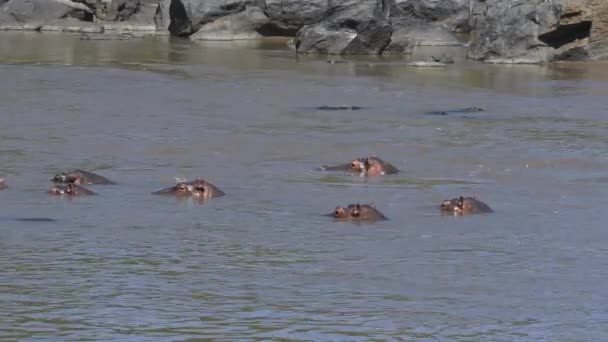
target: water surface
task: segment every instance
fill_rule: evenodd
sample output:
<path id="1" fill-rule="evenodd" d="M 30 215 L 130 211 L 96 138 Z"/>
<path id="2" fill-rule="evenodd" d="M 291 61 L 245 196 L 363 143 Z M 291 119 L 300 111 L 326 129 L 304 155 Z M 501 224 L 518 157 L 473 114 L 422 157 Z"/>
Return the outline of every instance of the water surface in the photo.
<path id="1" fill-rule="evenodd" d="M 405 66 L 408 61 L 426 58 L 437 51 L 422 51 L 411 57 L 351 58 L 344 64 L 328 64 L 325 57 L 298 57 L 281 42 L 247 43 L 196 43 L 163 37 L 123 41 L 81 41 L 78 36 L 3 32 L 0 42 L 0 171 L 11 188 L 0 192 L 0 338 L 8 340 L 186 340 L 191 339 L 357 341 L 602 341 L 608 337 L 607 232 L 608 182 L 608 64 L 561 64 L 546 66 L 496 66 L 463 61 L 463 51 L 453 48 L 457 63 L 444 69 L 418 69 Z M 117 181 L 121 185 L 92 187 L 99 196 L 67 200 L 45 195 L 55 171 L 82 167 Z M 341 163 L 374 152 L 404 171 L 379 180 L 313 170 L 322 164 Z M 228 194 L 204 205 L 149 194 L 172 184 L 178 178 L 204 177 Z M 373 202 L 391 220 L 371 225 L 336 223 L 321 215 L 342 204 Z M 438 215 L 437 205 L 444 199 L 460 195 L 476 195 L 494 208 L 495 214 L 459 218 Z M 487 109 L 483 112 L 436 116 L 424 112 L 475 106 Z M 357 111 L 320 111 L 310 108 L 323 105 L 348 105 L 365 107 Z"/>

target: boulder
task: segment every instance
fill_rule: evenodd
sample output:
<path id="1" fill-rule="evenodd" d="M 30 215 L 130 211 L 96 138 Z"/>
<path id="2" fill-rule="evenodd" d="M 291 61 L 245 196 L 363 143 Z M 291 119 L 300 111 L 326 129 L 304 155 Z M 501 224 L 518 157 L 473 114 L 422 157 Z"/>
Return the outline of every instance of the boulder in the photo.
<path id="1" fill-rule="evenodd" d="M 410 17 L 419 19 L 425 23 L 434 23 L 443 27 L 450 31 L 459 32 L 470 32 L 469 19 L 469 0 L 396 0 L 396 5 Z"/>
<path id="2" fill-rule="evenodd" d="M 470 10 L 470 24 L 473 29 L 471 36 L 471 46 L 468 54 L 469 58 L 496 63 L 538 63 L 559 60 L 575 60 L 604 59 L 608 58 L 608 2 L 599 0 L 534 0 L 514 3 L 497 0 L 472 0 Z"/>
<path id="3" fill-rule="evenodd" d="M 106 17 L 106 20 L 115 21 L 125 21 L 127 20 L 140 11 L 141 5 L 140 0 L 114 0 L 111 2 L 111 6 Z"/>
<path id="4" fill-rule="evenodd" d="M 202 26 L 200 30 L 189 37 L 194 40 L 243 40 L 260 38 L 262 35 L 257 31 L 270 21 L 259 7 L 247 7 L 244 11 L 222 17 Z"/>
<path id="5" fill-rule="evenodd" d="M 264 3 L 264 12 L 270 20 L 269 28 L 272 28 L 273 35 L 280 35 L 295 36 L 298 30 L 304 26 L 316 23 L 325 15 L 329 8 L 329 1 L 325 0 L 309 0 L 305 1 L 299 0 L 265 0 Z"/>
<path id="6" fill-rule="evenodd" d="M 393 30 L 388 18 L 390 10 L 386 0 L 328 0 L 330 9 L 323 20 L 318 23 L 304 26 L 298 33 L 295 39 L 295 45 L 298 53 L 348 54 L 381 54 L 390 43 Z"/>
<path id="7" fill-rule="evenodd" d="M 171 0 L 169 8 L 169 13 L 170 19 L 169 30 L 172 35 L 188 37 L 198 31 L 204 25 L 222 17 L 227 16 L 244 11 L 249 6 L 255 6 L 259 2 L 256 0 Z"/>
<path id="8" fill-rule="evenodd" d="M 12 25 L 17 29 L 38 29 L 46 23 L 50 22 L 54 22 L 60 19 L 71 17 L 84 17 L 86 12 L 90 12 L 90 10 L 86 5 L 68 0 L 10 0 L 5 2 L 0 10 L 0 26 L 8 26 Z"/>
<path id="9" fill-rule="evenodd" d="M 161 31 L 168 31 L 171 20 L 170 21 L 169 8 L 171 0 L 160 0 L 159 2 L 153 19 L 156 26 L 156 30 Z"/>

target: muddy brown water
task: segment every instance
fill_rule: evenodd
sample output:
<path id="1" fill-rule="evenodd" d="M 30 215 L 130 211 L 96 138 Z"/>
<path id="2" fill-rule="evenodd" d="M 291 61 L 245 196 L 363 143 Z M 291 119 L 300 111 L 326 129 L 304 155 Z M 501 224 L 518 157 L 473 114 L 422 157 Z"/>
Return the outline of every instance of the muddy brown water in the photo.
<path id="1" fill-rule="evenodd" d="M 83 41 L 71 35 L 3 33 L 0 42 L 0 171 L 10 187 L 0 193 L 0 338 L 4 340 L 85 340 L 158 341 L 214 338 L 222 340 L 413 341 L 602 341 L 608 337 L 608 291 L 606 287 L 608 264 L 608 64 L 560 64 L 548 66 L 495 66 L 463 61 L 461 49 L 451 48 L 457 63 L 446 68 L 420 69 L 404 66 L 410 60 L 423 59 L 439 51 L 427 50 L 410 57 L 352 58 L 343 64 L 328 64 L 325 57 L 296 57 L 282 42 L 244 43 L 195 43 L 163 37 L 118 41 Z M 90 186 L 100 195 L 68 200 L 45 195 L 53 173 L 72 167 L 95 171 L 121 184 L 116 186 Z M 402 169 L 399 175 L 376 179 L 315 171 L 315 167 L 375 153 Z M 176 177 L 190 179 L 201 176 L 228 193 L 204 205 L 149 194 L 172 184 Z M 321 215 L 336 207 L 355 202 L 373 202 L 390 220 L 374 224 L 336 223 Z M 437 207 L 443 199 L 460 195 L 476 195 L 494 208 L 495 214 L 464 217 L 439 216 Z M 440 116 L 423 114 L 428 111 L 456 109 L 478 106 L 487 111 Z M 316 111 L 312 106 L 362 106 L 358 111 Z"/>

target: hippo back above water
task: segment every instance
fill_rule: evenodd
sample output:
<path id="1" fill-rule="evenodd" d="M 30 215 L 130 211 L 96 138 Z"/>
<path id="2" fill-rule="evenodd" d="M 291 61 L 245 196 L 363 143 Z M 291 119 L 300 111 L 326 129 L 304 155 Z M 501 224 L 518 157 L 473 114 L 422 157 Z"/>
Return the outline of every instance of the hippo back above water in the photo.
<path id="1" fill-rule="evenodd" d="M 399 170 L 396 167 L 376 156 L 369 156 L 355 159 L 348 163 L 332 166 L 325 165 L 319 168 L 319 170 L 326 171 L 345 171 L 360 174 L 366 176 L 371 176 L 398 174 Z"/>
<path id="2" fill-rule="evenodd" d="M 387 218 L 378 210 L 377 210 L 373 204 L 358 204 L 349 204 L 346 208 L 340 206 L 336 207 L 334 211 L 328 215 L 331 216 L 338 220 L 346 221 L 361 222 L 374 222 L 378 221 L 387 220 Z"/>
<path id="3" fill-rule="evenodd" d="M 52 179 L 55 183 L 63 183 L 86 184 L 91 185 L 95 184 L 100 185 L 108 185 L 117 184 L 104 177 L 91 172 L 85 171 L 80 169 L 76 169 L 71 171 L 60 173 L 54 176 Z"/>
<path id="4" fill-rule="evenodd" d="M 482 214 L 483 213 L 492 213 L 493 211 L 488 205 L 481 201 L 473 197 L 465 197 L 461 196 L 458 198 L 454 198 L 450 200 L 446 200 L 440 205 L 440 209 L 442 213 L 457 215 Z"/>
<path id="5" fill-rule="evenodd" d="M 207 182 L 200 178 L 197 178 L 196 180 L 188 182 L 179 182 L 174 186 L 153 192 L 154 195 L 167 195 L 181 197 L 185 198 L 189 197 L 202 200 L 207 200 L 213 198 L 224 196 L 225 193 L 212 184 Z"/>

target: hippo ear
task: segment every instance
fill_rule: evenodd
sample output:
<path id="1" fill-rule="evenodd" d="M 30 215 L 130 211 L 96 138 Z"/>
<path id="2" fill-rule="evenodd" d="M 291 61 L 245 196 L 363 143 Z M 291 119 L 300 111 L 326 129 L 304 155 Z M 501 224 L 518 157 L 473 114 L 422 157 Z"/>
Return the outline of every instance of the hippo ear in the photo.
<path id="1" fill-rule="evenodd" d="M 355 209 L 360 210 L 360 205 L 358 202 L 355 207 Z"/>
<path id="2" fill-rule="evenodd" d="M 372 201 L 369 205 L 370 207 L 375 208 L 375 203 L 373 202 Z"/>

